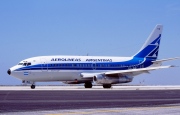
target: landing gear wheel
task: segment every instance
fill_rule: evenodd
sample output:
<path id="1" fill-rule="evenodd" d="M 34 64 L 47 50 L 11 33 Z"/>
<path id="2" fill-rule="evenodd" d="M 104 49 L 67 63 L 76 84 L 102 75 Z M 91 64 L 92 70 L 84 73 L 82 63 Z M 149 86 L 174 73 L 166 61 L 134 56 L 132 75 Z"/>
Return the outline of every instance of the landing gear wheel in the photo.
<path id="1" fill-rule="evenodd" d="M 111 88 L 111 84 L 103 84 L 103 88 Z"/>
<path id="2" fill-rule="evenodd" d="M 31 89 L 35 89 L 35 85 L 31 85 Z"/>
<path id="3" fill-rule="evenodd" d="M 92 88 L 92 83 L 90 82 L 86 82 L 84 85 L 85 88 Z"/>

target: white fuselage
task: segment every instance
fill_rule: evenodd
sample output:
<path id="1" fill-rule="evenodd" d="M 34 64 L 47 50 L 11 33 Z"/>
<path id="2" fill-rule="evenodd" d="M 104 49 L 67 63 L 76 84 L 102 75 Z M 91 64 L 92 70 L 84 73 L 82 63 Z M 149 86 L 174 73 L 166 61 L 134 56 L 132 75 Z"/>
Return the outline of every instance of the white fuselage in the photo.
<path id="1" fill-rule="evenodd" d="M 144 62 L 144 59 L 139 58 L 139 59 L 134 60 L 133 57 L 110 57 L 90 56 L 38 56 L 40 57 L 35 57 L 23 60 L 17 65 L 11 68 L 10 67 L 11 73 L 11 75 L 22 80 L 31 81 L 35 82 L 38 81 L 76 81 L 74 80 L 81 81 L 87 81 L 91 79 L 85 79 L 80 76 L 81 73 L 98 73 L 107 71 L 118 70 L 134 67 L 137 68 Z M 25 65 L 26 63 L 30 63 L 29 65 Z M 133 66 L 129 64 L 129 63 L 133 63 Z M 130 61 L 131 61 L 133 62 L 129 62 Z"/>

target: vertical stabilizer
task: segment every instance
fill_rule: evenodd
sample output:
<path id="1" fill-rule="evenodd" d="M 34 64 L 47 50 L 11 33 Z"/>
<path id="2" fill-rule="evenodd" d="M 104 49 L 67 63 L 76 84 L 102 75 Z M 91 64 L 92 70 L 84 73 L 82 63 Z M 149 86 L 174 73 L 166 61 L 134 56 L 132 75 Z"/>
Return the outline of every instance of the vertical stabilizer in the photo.
<path id="1" fill-rule="evenodd" d="M 155 60 L 157 59 L 158 55 L 159 48 L 161 37 L 162 32 L 163 28 L 163 25 L 157 24 L 159 25 L 156 25 L 154 29 L 151 33 L 142 47 L 134 56 L 134 57 L 145 58 L 149 58 Z"/>

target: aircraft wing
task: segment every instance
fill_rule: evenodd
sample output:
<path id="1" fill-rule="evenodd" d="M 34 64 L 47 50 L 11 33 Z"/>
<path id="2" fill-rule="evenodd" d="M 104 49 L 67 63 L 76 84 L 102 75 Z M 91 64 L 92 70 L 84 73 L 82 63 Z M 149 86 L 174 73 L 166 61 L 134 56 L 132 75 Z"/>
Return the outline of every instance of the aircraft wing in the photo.
<path id="1" fill-rule="evenodd" d="M 116 76 L 118 74 L 119 75 L 123 75 L 121 76 L 125 75 L 129 75 L 133 76 L 143 73 L 149 73 L 149 71 L 160 69 L 174 67 L 176 66 L 168 65 L 170 66 L 163 66 L 151 67 L 136 69 L 122 70 L 115 71 L 111 71 L 98 73 L 82 73 L 80 74 L 82 78 L 88 79 L 86 78 L 91 78 L 97 75 L 103 75 L 101 74 L 111 76 Z"/>
<path id="2" fill-rule="evenodd" d="M 174 67 L 176 66 L 168 65 L 170 66 L 165 66 L 151 67 L 136 69 L 122 70 L 114 71 L 105 72 L 104 74 L 107 75 L 119 74 L 124 75 L 129 75 L 127 74 L 135 75 L 141 73 L 149 73 L 149 71 L 160 69 Z"/>

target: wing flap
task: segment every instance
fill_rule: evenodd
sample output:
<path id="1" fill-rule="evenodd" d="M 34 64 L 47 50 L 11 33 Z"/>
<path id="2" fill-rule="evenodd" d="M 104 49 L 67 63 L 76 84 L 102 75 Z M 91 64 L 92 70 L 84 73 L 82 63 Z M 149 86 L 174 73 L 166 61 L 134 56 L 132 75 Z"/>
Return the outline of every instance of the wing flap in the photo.
<path id="1" fill-rule="evenodd" d="M 153 70 L 166 68 L 175 67 L 171 65 L 168 66 L 164 66 L 152 67 L 138 69 L 134 69 L 124 70 L 115 71 L 105 72 L 105 75 L 120 74 L 124 74 L 123 75 L 127 74 L 140 73 L 150 73 L 148 72 Z"/>

